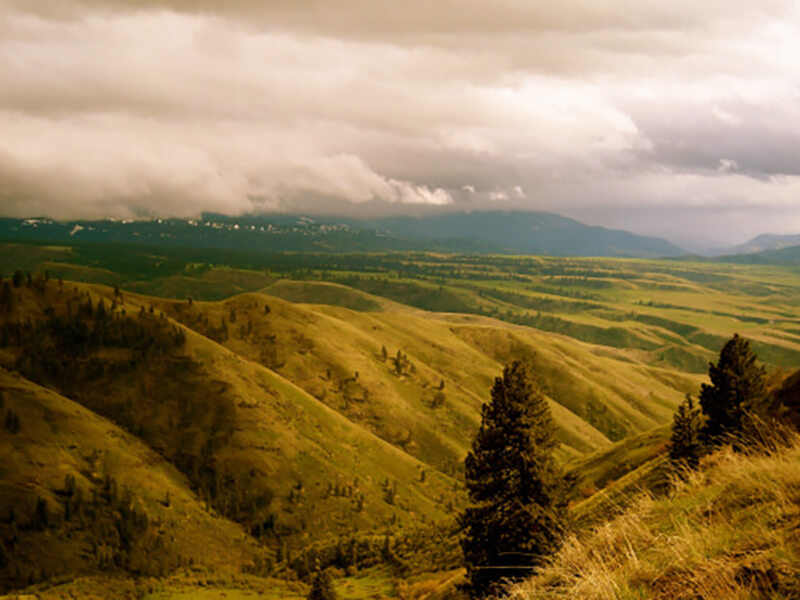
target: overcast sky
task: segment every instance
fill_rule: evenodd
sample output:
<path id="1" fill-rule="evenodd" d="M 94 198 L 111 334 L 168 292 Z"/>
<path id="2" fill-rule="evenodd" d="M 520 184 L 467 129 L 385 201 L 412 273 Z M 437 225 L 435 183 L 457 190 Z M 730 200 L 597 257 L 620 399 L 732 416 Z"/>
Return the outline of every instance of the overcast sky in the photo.
<path id="1" fill-rule="evenodd" d="M 682 242 L 734 243 L 761 232 L 800 233 L 800 5 L 797 1 L 595 0 L 402 0 L 0 0 L 0 211 L 3 215 L 70 217 L 192 216 L 208 210 L 229 213 L 282 210 L 356 214 L 418 212 L 427 206 L 455 209 L 519 207 L 557 212 L 588 222 L 664 236 Z"/>

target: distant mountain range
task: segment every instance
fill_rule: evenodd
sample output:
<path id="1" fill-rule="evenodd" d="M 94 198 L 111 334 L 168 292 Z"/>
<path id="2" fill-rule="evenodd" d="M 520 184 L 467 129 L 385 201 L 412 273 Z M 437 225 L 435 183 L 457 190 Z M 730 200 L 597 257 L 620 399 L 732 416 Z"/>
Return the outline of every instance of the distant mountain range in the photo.
<path id="1" fill-rule="evenodd" d="M 741 264 L 787 265 L 794 264 L 800 265 L 800 244 L 798 245 L 784 247 L 777 249 L 763 250 L 759 252 L 755 252 L 722 256 L 715 259 L 720 262 L 729 262 Z"/>
<path id="2" fill-rule="evenodd" d="M 729 247 L 719 249 L 710 254 L 717 256 L 722 256 L 747 254 L 751 254 L 765 251 L 780 250 L 780 249 L 800 245 L 800 234 L 791 234 L 785 235 L 766 233 L 757 236 L 744 243 Z"/>
<path id="3" fill-rule="evenodd" d="M 298 215 L 229 216 L 208 214 L 199 219 L 56 221 L 46 218 L 0 219 L 0 239 L 18 241 L 81 242 L 137 242 L 156 245 L 244 250 L 344 252 L 355 251 L 431 251 L 477 253 L 531 254 L 561 256 L 672 257 L 685 254 L 681 248 L 664 239 L 638 235 L 626 231 L 586 225 L 575 220 L 551 213 L 511 211 L 488 211 L 484 212 L 452 213 L 418 218 L 406 217 L 391 217 L 376 219 L 358 219 L 339 217 L 313 217 Z"/>

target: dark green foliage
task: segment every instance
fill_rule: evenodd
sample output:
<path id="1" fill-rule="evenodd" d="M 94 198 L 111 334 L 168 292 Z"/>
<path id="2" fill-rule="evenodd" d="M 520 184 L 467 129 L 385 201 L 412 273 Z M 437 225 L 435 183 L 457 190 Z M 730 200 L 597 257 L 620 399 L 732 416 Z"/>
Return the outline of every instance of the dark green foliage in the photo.
<path id="1" fill-rule="evenodd" d="M 336 600 L 337 596 L 333 587 L 333 583 L 329 574 L 318 566 L 312 582 L 311 589 L 308 596 L 307 595 L 308 600 Z"/>
<path id="2" fill-rule="evenodd" d="M 398 349 L 396 356 L 392 360 L 394 364 L 394 370 L 396 375 L 401 376 L 405 374 L 412 373 L 416 370 L 414 367 L 407 355 Z"/>
<path id="3" fill-rule="evenodd" d="M 12 279 L 14 288 L 18 288 L 21 287 L 24 280 L 24 273 L 20 270 L 15 270 Z"/>
<path id="4" fill-rule="evenodd" d="M 707 418 L 702 430 L 702 437 L 704 442 L 711 445 L 722 443 L 731 436 L 739 435 L 745 430 L 749 416 L 761 417 L 766 409 L 767 397 L 764 368 L 757 363 L 757 358 L 746 339 L 736 334 L 722 348 L 718 362 L 709 366 L 710 385 L 702 384 L 699 400 L 702 411 Z"/>
<path id="5" fill-rule="evenodd" d="M 13 299 L 13 294 L 10 286 L 8 282 L 4 281 L 0 287 L 0 310 L 6 312 L 10 312 L 12 309 L 14 304 Z"/>
<path id="6" fill-rule="evenodd" d="M 771 410 L 772 416 L 780 421 L 800 430 L 800 370 L 785 379 L 780 388 L 775 391 Z"/>
<path id="7" fill-rule="evenodd" d="M 12 434 L 18 434 L 21 428 L 20 418 L 10 409 L 6 411 L 5 427 L 8 432 Z"/>
<path id="8" fill-rule="evenodd" d="M 669 452 L 670 460 L 676 464 L 681 464 L 693 469 L 697 468 L 700 458 L 704 455 L 705 447 L 701 440 L 702 417 L 699 410 L 694 403 L 691 396 L 687 394 L 685 401 L 679 406 L 673 420 L 671 442 Z"/>
<path id="9" fill-rule="evenodd" d="M 491 401 L 483 406 L 481 427 L 465 462 L 466 483 L 471 504 L 459 518 L 464 530 L 462 545 L 471 596 L 479 597 L 498 591 L 505 581 L 526 577 L 539 564 L 558 549 L 562 541 L 567 520 L 566 483 L 553 453 L 558 444 L 555 438 L 555 428 L 548 405 L 528 364 L 516 361 L 505 367 L 502 378 L 497 378 L 491 392 Z"/>
<path id="10" fill-rule="evenodd" d="M 439 408 L 443 407 L 446 401 L 446 396 L 444 392 L 441 388 L 435 391 L 431 399 L 431 408 Z"/>
<path id="11" fill-rule="evenodd" d="M 42 530 L 48 527 L 48 514 L 46 501 L 42 498 L 38 496 L 33 517 L 30 525 L 35 529 Z"/>

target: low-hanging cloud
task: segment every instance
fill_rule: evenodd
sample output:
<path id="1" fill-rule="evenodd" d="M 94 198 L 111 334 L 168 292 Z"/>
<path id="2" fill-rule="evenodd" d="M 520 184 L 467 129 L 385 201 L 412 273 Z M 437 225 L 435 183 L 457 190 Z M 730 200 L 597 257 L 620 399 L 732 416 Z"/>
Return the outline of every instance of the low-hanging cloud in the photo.
<path id="1" fill-rule="evenodd" d="M 717 241 L 732 241 L 765 230 L 800 231 L 800 170 L 795 153 L 800 141 L 800 10 L 790 1 L 676 3 L 571 0 L 552 6 L 519 0 L 380 3 L 357 0 L 299 2 L 242 0 L 0 0 L 0 210 L 6 215 L 70 217 L 194 216 L 203 211 L 238 213 L 305 208 L 357 213 L 364 207 L 392 212 L 427 206 L 474 208 L 504 206 L 556 211 L 595 222 L 685 239 L 714 233 L 710 223 L 722 224 Z"/>

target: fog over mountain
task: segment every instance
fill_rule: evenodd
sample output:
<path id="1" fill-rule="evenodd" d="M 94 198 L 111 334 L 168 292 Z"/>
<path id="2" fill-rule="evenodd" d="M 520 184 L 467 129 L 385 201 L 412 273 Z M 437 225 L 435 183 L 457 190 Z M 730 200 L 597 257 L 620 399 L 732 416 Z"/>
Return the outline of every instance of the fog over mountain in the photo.
<path id="1" fill-rule="evenodd" d="M 169 0 L 0 0 L 0 213 L 9 217 L 47 216 L 62 219 L 152 216 L 193 217 L 205 211 L 234 214 L 268 211 L 372 217 L 413 214 L 417 208 L 549 210 L 588 223 L 668 238 L 685 247 L 736 244 L 766 231 L 783 234 L 800 232 L 800 172 L 795 149 L 800 146 L 800 69 L 800 9 L 795 1 L 655 2 L 566 0 L 557 6 L 512 0 L 376 3 L 359 0 L 325 2 Z"/>

